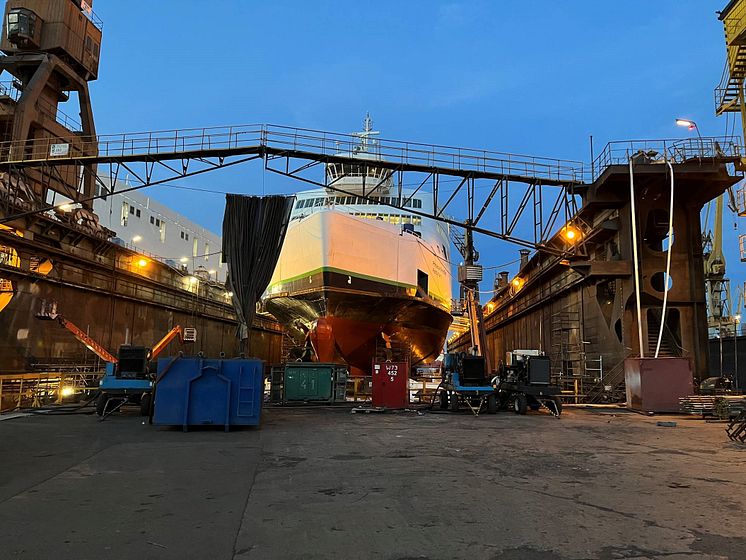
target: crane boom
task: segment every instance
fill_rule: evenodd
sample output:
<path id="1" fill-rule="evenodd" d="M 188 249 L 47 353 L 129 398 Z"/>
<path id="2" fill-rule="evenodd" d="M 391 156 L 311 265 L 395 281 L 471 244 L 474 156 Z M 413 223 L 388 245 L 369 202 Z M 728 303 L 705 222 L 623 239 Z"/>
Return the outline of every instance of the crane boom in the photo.
<path id="1" fill-rule="evenodd" d="M 75 337 L 78 340 L 92 352 L 104 361 L 116 364 L 119 360 L 73 323 L 59 315 L 55 318 L 59 323 L 62 326 L 72 333 Z"/>

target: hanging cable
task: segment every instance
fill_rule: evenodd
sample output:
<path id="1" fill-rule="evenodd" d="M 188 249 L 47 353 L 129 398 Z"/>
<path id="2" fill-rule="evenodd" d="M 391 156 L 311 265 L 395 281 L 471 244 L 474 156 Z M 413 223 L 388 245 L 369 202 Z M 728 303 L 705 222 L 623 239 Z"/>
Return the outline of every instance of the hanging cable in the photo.
<path id="1" fill-rule="evenodd" d="M 668 295 L 670 280 L 670 275 L 672 248 L 674 241 L 673 225 L 674 203 L 674 171 L 671 162 L 667 161 L 670 173 L 670 193 L 669 216 L 668 241 L 666 268 L 665 276 L 664 280 L 665 284 L 661 318 L 655 353 L 655 358 L 658 358 L 663 334 L 666 316 Z"/>
<path id="2" fill-rule="evenodd" d="M 630 206 L 631 218 L 633 258 L 635 286 L 637 321 L 638 330 L 639 350 L 640 358 L 644 358 L 640 295 L 639 263 L 638 259 L 636 214 L 635 195 L 633 175 L 633 164 L 631 155 L 629 160 L 630 182 Z"/>

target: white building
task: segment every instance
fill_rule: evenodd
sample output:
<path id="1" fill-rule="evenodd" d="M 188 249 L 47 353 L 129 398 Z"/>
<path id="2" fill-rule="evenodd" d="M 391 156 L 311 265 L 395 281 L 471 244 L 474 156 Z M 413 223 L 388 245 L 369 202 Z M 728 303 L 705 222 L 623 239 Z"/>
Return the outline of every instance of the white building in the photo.
<path id="1" fill-rule="evenodd" d="M 204 276 L 208 275 L 211 280 L 226 281 L 226 267 L 221 261 L 221 238 L 209 230 L 199 225 L 150 197 L 144 189 L 123 194 L 112 194 L 94 201 L 94 210 L 98 216 L 102 225 L 116 232 L 116 237 L 113 241 L 150 256 L 156 257 L 174 267 L 183 269 L 186 273 Z M 115 190 L 125 189 L 131 186 L 118 181 Z"/>

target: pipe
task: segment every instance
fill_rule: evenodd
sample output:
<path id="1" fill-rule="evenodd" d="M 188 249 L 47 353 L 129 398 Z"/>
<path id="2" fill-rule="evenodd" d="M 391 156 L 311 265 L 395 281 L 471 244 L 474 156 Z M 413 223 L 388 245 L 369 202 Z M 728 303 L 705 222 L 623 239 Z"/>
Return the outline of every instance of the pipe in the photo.
<path id="1" fill-rule="evenodd" d="M 635 284 L 636 304 L 638 333 L 639 349 L 640 358 L 644 358 L 643 341 L 641 313 L 639 267 L 637 241 L 636 211 L 633 175 L 633 164 L 631 156 L 629 160 L 630 182 L 630 207 L 631 215 L 632 241 L 634 272 Z"/>
<path id="2" fill-rule="evenodd" d="M 667 254 L 666 271 L 664 281 L 665 282 L 661 321 L 658 336 L 655 354 L 654 358 L 658 358 L 662 339 L 666 316 L 670 274 L 672 246 L 674 242 L 673 233 L 674 194 L 674 173 L 672 164 L 668 160 L 667 163 L 669 167 L 671 180 L 671 190 L 669 210 L 669 221 L 668 238 L 669 240 Z"/>

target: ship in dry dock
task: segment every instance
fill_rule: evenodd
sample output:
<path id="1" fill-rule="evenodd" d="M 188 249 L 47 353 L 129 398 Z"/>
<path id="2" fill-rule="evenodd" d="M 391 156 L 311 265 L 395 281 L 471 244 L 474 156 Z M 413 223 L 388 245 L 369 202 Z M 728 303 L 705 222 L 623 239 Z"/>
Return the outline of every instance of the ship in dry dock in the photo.
<path id="1" fill-rule="evenodd" d="M 283 323 L 299 344 L 307 348 L 306 357 L 322 361 L 348 364 L 352 375 L 368 375 L 371 357 L 378 349 L 394 346 L 406 349 L 412 365 L 435 360 L 441 352 L 451 320 L 451 278 L 448 229 L 445 224 L 417 214 L 417 209 L 433 207 L 431 194 L 394 187 L 388 170 L 375 166 L 378 155 L 371 118 L 366 116 L 363 132 L 356 133 L 360 140 L 351 153 L 339 154 L 361 163 L 328 163 L 325 170 L 328 187 L 298 193 L 279 260 L 263 299 L 265 308 Z M 388 204 L 400 204 L 402 209 L 393 208 Z"/>

